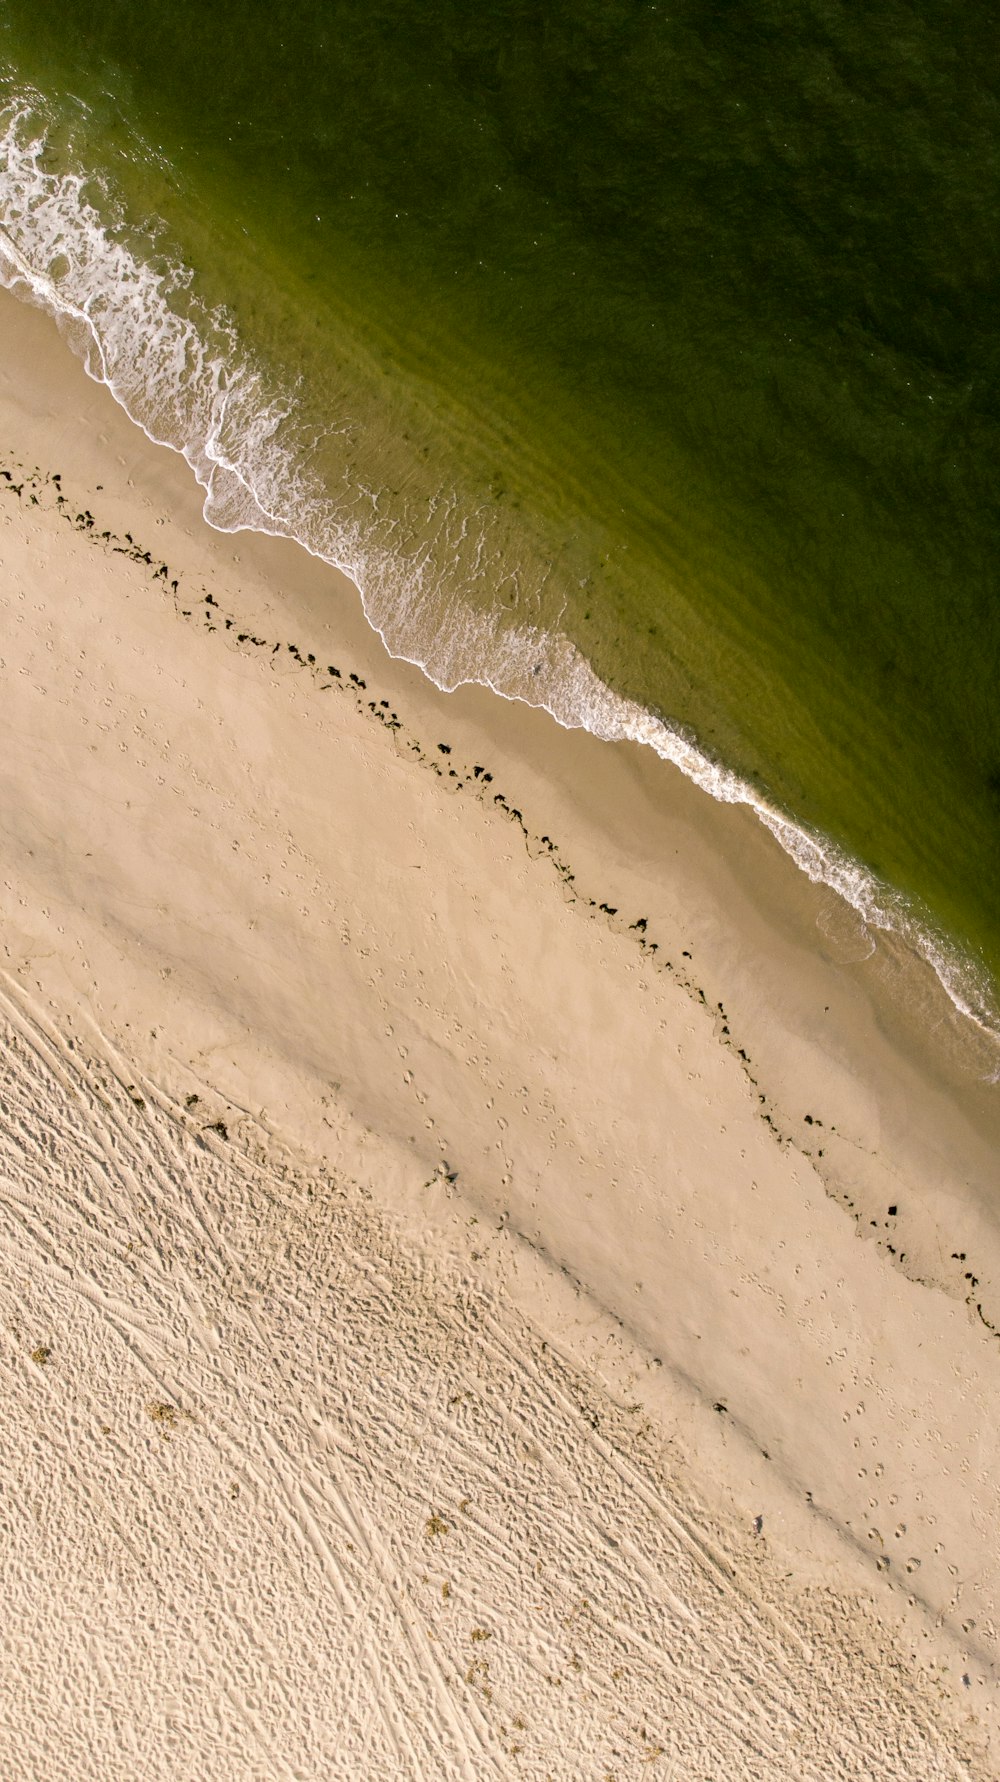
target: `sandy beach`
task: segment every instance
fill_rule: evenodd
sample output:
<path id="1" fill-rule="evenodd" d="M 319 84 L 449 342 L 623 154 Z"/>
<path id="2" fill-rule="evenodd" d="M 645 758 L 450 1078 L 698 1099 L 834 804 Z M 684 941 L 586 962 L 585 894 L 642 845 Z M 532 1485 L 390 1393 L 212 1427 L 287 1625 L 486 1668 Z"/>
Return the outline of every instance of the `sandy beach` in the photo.
<path id="1" fill-rule="evenodd" d="M 0 292 L 0 813 L 2 884 L 3 1593 L 0 1772 L 18 1780 L 521 1778 L 553 1782 L 991 1778 L 1000 1763 L 999 1091 L 997 1048 L 954 1010 L 930 971 L 799 872 L 748 810 L 716 804 L 645 750 L 602 743 L 476 687 L 446 696 L 382 649 L 348 580 L 284 541 L 212 532 L 183 460 L 148 442 L 75 360 L 51 320 Z"/>

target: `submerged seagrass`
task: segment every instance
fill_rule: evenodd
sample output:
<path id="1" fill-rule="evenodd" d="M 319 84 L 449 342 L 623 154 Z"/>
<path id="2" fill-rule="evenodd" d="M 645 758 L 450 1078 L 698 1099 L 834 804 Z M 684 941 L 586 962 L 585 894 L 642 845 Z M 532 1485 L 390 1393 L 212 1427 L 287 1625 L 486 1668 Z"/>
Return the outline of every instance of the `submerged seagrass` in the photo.
<path id="1" fill-rule="evenodd" d="M 553 6 L 441 4 L 157 5 L 64 3 L 47 21 L 23 0 L 8 0 L 0 30 L 10 95 L 35 87 L 30 109 L 46 123 L 45 169 L 91 169 L 86 198 L 145 262 L 184 260 L 196 277 L 174 306 L 226 305 L 242 347 L 287 400 L 271 431 L 302 475 L 262 505 L 382 589 L 377 615 L 394 642 L 446 682 L 479 670 L 503 685 L 505 634 L 518 637 L 517 676 L 544 633 L 564 632 L 613 688 L 696 736 L 704 750 L 912 899 L 997 976 L 1000 972 L 996 866 L 1000 853 L 998 370 L 996 211 L 1000 184 L 1000 101 L 985 10 L 879 0 L 874 9 L 770 3 L 737 13 L 688 2 L 668 9 L 607 0 Z M 56 289 L 76 249 L 47 236 L 45 274 Z M 15 218 L 21 252 L 30 252 L 32 216 Z"/>

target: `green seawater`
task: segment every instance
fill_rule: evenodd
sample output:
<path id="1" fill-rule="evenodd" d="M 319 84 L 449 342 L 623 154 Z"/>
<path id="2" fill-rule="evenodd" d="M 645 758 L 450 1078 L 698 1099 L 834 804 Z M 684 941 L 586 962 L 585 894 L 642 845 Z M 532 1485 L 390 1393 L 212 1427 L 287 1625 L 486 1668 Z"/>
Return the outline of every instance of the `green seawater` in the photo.
<path id="1" fill-rule="evenodd" d="M 1000 983 L 1000 501 L 1000 268 L 1000 78 L 987 9 L 973 4 L 676 4 L 345 0 L 284 6 L 64 0 L 58 9 L 9 0 L 0 16 L 0 55 L 9 92 L 32 82 L 93 170 L 108 172 L 136 231 L 155 216 L 207 302 L 226 304 L 243 339 L 297 400 L 311 468 L 344 501 L 377 484 L 379 547 L 416 560 L 442 489 L 455 498 L 451 555 L 435 532 L 431 562 L 443 594 L 570 637 L 609 686 L 695 736 L 704 749 L 886 882 Z M 491 541 L 485 561 L 470 553 L 462 516 Z"/>

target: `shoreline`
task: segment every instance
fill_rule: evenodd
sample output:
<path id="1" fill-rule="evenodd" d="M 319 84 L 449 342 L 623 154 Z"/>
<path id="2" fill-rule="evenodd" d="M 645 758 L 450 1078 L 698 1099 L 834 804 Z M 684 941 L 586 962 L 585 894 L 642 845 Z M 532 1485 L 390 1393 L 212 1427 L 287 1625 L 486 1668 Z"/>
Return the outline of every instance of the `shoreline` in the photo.
<path id="1" fill-rule="evenodd" d="M 794 1577 L 783 1612 L 800 1616 L 811 1588 L 830 1593 L 836 1626 L 863 1645 L 883 1622 L 907 1648 L 921 1703 L 972 1741 L 994 1742 L 1000 1576 L 994 1561 L 999 1451 L 988 1415 L 998 1362 L 1000 1247 L 994 1186 L 1000 1111 L 987 1042 L 960 1019 L 928 967 L 890 942 L 865 959 L 866 936 L 831 892 L 811 884 L 748 810 L 719 804 L 637 744 L 608 744 L 470 686 L 447 696 L 380 648 L 348 584 L 284 540 L 211 532 L 184 464 L 149 443 L 70 356 L 49 319 L 4 293 L 0 407 L 12 453 L 3 490 L 5 970 L 41 1020 L 119 1053 L 179 1110 L 189 1094 L 225 1106 L 221 1126 L 343 1172 L 430 1254 L 528 1319 L 608 1396 L 629 1386 L 663 1452 L 720 1521 L 722 1549 L 763 1514 L 772 1572 Z"/>
<path id="2" fill-rule="evenodd" d="M 564 728 L 583 727 L 603 741 L 637 741 L 680 770 L 711 798 L 747 805 L 807 878 L 827 886 L 850 905 L 873 934 L 913 950 L 928 963 L 960 1014 L 982 1030 L 1000 1060 L 1000 1013 L 995 1002 L 998 988 L 975 956 L 910 905 L 910 900 L 818 831 L 814 831 L 772 804 L 736 773 L 712 760 L 682 733 L 603 683 L 570 640 L 557 633 L 497 630 L 493 616 L 468 606 L 461 614 L 459 646 L 432 625 L 433 638 L 422 654 L 414 652 L 413 637 L 401 634 L 396 600 L 377 561 L 371 580 L 337 564 L 324 549 L 322 516 L 299 532 L 267 507 L 268 497 L 241 466 L 214 454 L 200 428 L 223 431 L 223 416 L 231 396 L 246 409 L 243 425 L 259 419 L 254 405 L 273 406 L 262 394 L 258 372 L 247 362 L 222 370 L 192 319 L 175 316 L 159 292 L 157 280 L 137 261 L 133 268 L 145 289 L 146 326 L 156 320 L 174 338 L 174 354 L 195 359 L 199 373 L 181 393 L 174 424 L 192 435 L 177 441 L 149 429 L 140 411 L 149 394 L 131 387 L 129 342 L 120 366 L 87 316 L 59 297 L 50 281 L 34 272 L 11 240 L 3 248 L 5 288 L 18 289 L 59 325 L 86 334 L 86 362 L 100 361 L 101 377 L 127 416 L 152 444 L 166 444 L 184 458 L 202 490 L 206 522 L 226 537 L 243 527 L 291 542 L 351 581 L 368 623 L 390 655 L 417 668 L 442 693 L 467 684 L 546 713 Z M 264 478 L 283 496 L 286 476 L 299 473 L 290 463 L 272 462 Z M 89 229 L 104 242 L 105 232 L 96 212 L 89 212 Z M 404 631 L 412 627 L 408 590 Z M 265 427 L 264 446 L 269 452 L 273 444 Z"/>

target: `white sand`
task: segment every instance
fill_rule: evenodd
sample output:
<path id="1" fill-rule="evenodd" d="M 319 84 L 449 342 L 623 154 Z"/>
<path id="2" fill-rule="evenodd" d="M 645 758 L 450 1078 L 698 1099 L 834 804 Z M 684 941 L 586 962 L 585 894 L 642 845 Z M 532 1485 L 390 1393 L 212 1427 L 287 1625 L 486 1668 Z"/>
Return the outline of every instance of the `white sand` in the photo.
<path id="1" fill-rule="evenodd" d="M 857 920 L 795 871 L 748 813 L 715 806 L 662 765 L 472 691 L 446 699 L 383 653 L 359 617 L 354 589 L 285 544 L 210 533 L 183 463 L 146 442 L 68 355 L 49 320 L 0 298 L 0 736 L 4 972 L 2 1073 L 3 1621 L 0 1625 L 0 1774 L 21 1779 L 467 1778 L 990 1778 L 997 1772 L 999 1274 L 996 1056 L 954 1017 L 929 973 L 858 931 Z"/>

